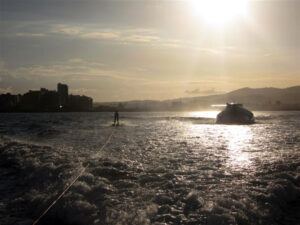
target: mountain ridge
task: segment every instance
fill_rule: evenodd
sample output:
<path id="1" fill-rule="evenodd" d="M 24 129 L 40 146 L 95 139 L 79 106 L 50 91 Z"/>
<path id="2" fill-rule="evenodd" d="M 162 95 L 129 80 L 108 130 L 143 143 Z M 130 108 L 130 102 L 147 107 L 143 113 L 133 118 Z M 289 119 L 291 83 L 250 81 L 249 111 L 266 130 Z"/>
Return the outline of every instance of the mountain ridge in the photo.
<path id="1" fill-rule="evenodd" d="M 290 109 L 300 109 L 300 85 L 284 88 L 264 87 L 266 88 L 254 88 L 246 87 L 222 94 L 203 96 L 186 97 L 164 100 L 136 100 L 123 102 L 99 103 L 97 104 L 101 105 L 128 110 L 176 110 L 192 110 L 209 109 L 212 105 L 219 104 L 224 104 L 227 102 L 236 102 L 241 103 L 248 107 L 255 109 L 281 110 Z"/>

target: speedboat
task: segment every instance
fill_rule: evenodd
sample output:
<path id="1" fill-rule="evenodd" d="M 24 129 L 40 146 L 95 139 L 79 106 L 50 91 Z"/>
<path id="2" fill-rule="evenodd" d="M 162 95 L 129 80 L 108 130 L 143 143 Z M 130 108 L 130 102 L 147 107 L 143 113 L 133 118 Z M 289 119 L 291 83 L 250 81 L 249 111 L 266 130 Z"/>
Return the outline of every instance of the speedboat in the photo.
<path id="1" fill-rule="evenodd" d="M 254 116 L 252 112 L 244 108 L 242 104 L 232 103 L 227 103 L 225 109 L 217 115 L 216 123 L 221 124 L 253 124 L 255 121 Z"/>

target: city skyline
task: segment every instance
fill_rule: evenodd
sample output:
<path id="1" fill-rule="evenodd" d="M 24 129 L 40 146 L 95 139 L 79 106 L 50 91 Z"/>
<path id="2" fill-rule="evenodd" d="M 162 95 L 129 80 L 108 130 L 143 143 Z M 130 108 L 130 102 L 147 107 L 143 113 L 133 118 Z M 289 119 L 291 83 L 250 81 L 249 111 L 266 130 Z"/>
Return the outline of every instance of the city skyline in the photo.
<path id="1" fill-rule="evenodd" d="M 36 89 L 32 90 L 28 90 L 26 93 L 22 94 L 19 93 L 15 94 L 8 93 L 0 94 L 0 112 L 59 112 L 82 111 L 91 111 L 93 108 L 93 98 L 83 95 L 79 95 L 69 94 L 69 88 L 67 84 L 57 83 L 57 87 L 56 90 L 50 90 L 46 88 L 42 87 L 38 90 Z"/>
<path id="2" fill-rule="evenodd" d="M 274 87 L 283 88 L 300 84 L 300 67 L 298 60 L 300 55 L 299 18 L 299 1 L 247 1 L 247 11 L 245 15 L 234 18 L 239 12 L 233 5 L 221 11 L 223 20 L 209 20 L 217 10 L 205 15 L 198 10 L 200 6 L 189 0 L 175 1 L 107 1 L 98 0 L 80 1 L 54 1 L 44 0 L 40 1 L 0 0 L 1 19 L 0 24 L 2 32 L 0 36 L 0 92 L 23 93 L 36 87 L 50 88 L 58 82 L 67 83 L 72 87 L 71 92 L 91 96 L 97 102 L 152 99 L 156 100 L 223 93 L 244 87 Z"/>

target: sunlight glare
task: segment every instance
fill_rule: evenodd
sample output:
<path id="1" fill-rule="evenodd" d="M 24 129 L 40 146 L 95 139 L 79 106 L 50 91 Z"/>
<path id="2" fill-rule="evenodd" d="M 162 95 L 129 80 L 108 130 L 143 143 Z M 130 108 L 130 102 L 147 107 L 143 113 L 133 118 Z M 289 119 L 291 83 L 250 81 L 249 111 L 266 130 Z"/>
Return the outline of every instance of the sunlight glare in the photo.
<path id="1" fill-rule="evenodd" d="M 214 119 L 216 118 L 218 113 L 220 112 L 218 111 L 192 111 L 194 112 L 190 112 L 189 111 L 188 116 L 195 118 L 205 118 Z"/>
<path id="2" fill-rule="evenodd" d="M 250 156 L 248 152 L 243 150 L 247 149 L 247 145 L 252 138 L 252 133 L 250 128 L 242 126 L 227 126 L 226 133 L 226 138 L 228 142 L 228 150 L 229 150 L 228 154 L 230 161 L 231 168 L 232 167 L 238 167 L 236 168 L 248 166 L 251 164 Z"/>
<path id="3" fill-rule="evenodd" d="M 206 23 L 211 26 L 214 27 L 224 28 L 224 26 L 232 22 L 236 21 L 240 18 L 246 16 L 248 11 L 248 0 L 189 0 L 192 11 L 195 16 L 202 19 Z"/>

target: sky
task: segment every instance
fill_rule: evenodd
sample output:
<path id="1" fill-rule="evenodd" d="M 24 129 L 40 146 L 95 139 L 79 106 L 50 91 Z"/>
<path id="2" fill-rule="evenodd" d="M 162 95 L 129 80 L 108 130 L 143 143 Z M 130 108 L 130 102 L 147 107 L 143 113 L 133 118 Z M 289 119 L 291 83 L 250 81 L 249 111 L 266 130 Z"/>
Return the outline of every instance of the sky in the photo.
<path id="1" fill-rule="evenodd" d="M 55 89 L 58 82 L 67 83 L 71 93 L 91 96 L 97 102 L 155 99 L 159 100 L 183 97 L 218 94 L 245 87 L 259 88 L 264 87 L 274 87 L 283 88 L 300 84 L 300 0 L 248 0 L 247 5 L 247 12 L 242 15 L 236 15 L 227 22 L 225 15 L 233 14 L 232 9 L 236 6 L 228 4 L 226 7 L 216 0 L 210 9 L 191 0 L 0 0 L 0 93 L 23 93 L 30 89 L 48 88 Z"/>

